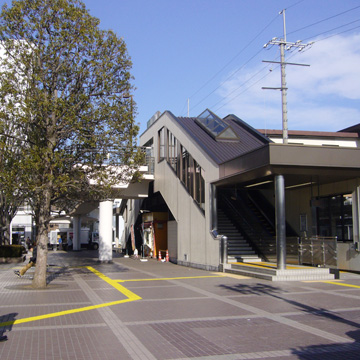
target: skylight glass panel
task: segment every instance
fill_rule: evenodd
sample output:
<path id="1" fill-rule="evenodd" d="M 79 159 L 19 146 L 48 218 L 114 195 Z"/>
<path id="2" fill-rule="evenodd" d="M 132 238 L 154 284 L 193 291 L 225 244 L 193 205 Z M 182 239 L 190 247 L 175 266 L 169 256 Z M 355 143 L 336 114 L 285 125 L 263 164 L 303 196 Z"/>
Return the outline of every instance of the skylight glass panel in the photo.
<path id="1" fill-rule="evenodd" d="M 238 137 L 228 124 L 226 124 L 223 120 L 207 109 L 201 114 L 197 117 L 196 122 L 207 132 L 215 139 L 224 139 L 222 140 L 231 139 L 238 139 Z"/>

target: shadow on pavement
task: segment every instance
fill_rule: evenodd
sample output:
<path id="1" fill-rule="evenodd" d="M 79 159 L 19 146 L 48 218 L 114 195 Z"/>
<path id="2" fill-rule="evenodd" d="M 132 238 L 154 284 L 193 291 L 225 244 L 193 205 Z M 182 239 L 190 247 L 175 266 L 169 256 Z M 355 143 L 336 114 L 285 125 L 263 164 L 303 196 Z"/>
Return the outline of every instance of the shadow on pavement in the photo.
<path id="1" fill-rule="evenodd" d="M 0 342 L 2 342 L 8 340 L 8 336 L 4 335 L 6 331 L 10 332 L 12 329 L 13 324 L 15 320 L 15 317 L 19 314 L 17 313 L 8 313 L 10 314 L 0 316 Z"/>
<path id="2" fill-rule="evenodd" d="M 332 321 L 345 324 L 355 328 L 360 329 L 360 323 L 346 319 L 327 309 L 319 307 L 319 308 L 307 305 L 300 302 L 282 297 L 281 294 L 290 293 L 285 290 L 271 285 L 257 283 L 256 285 L 240 284 L 234 286 L 220 285 L 223 288 L 246 295 L 264 295 L 272 297 L 293 305 L 305 313 L 332 320 Z M 323 345 L 317 345 L 292 349 L 292 353 L 300 359 L 314 360 L 333 359 L 359 359 L 360 341 L 360 330 L 353 330 L 345 334 L 356 341 L 352 343 Z"/>

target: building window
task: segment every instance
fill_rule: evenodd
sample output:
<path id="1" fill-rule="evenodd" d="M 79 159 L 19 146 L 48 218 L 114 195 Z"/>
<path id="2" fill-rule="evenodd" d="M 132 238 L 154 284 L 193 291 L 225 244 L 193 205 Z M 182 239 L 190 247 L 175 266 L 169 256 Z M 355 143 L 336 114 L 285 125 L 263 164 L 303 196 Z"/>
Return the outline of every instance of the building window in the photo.
<path id="1" fill-rule="evenodd" d="M 194 197 L 194 162 L 193 157 L 189 154 L 188 158 L 187 169 L 187 176 L 188 174 L 187 183 L 187 188 L 191 196 Z"/>
<path id="2" fill-rule="evenodd" d="M 338 241 L 353 241 L 352 207 L 352 194 L 343 194 L 341 195 L 323 197 L 318 199 L 317 216 L 317 230 L 319 236 L 337 237 Z"/>
<path id="3" fill-rule="evenodd" d="M 167 161 L 192 197 L 203 210 L 205 210 L 205 182 L 203 176 L 203 170 L 191 155 L 179 142 L 170 131 L 167 130 L 166 135 L 167 145 L 165 145 L 165 128 L 162 128 L 159 132 L 159 159 L 163 159 L 166 156 Z M 166 154 L 164 153 L 166 148 Z M 161 154 L 164 156 L 161 158 Z"/>
<path id="4" fill-rule="evenodd" d="M 202 172 L 204 172 L 203 171 L 199 165 L 194 160 L 195 170 L 195 192 L 194 197 L 197 202 L 204 211 L 205 209 L 205 183 Z"/>
<path id="5" fill-rule="evenodd" d="M 171 166 L 174 170 L 175 172 L 177 171 L 178 151 L 177 140 L 172 133 L 168 131 L 168 161 Z"/>
<path id="6" fill-rule="evenodd" d="M 165 129 L 163 126 L 163 128 L 159 130 L 158 135 L 158 145 L 159 143 L 158 152 L 158 157 L 159 161 L 160 161 L 164 160 L 166 156 L 165 155 Z"/>
<path id="7" fill-rule="evenodd" d="M 180 179 L 184 184 L 186 188 L 187 186 L 187 177 L 188 179 L 187 172 L 187 167 L 189 154 L 185 148 L 181 146 L 181 175 Z"/>

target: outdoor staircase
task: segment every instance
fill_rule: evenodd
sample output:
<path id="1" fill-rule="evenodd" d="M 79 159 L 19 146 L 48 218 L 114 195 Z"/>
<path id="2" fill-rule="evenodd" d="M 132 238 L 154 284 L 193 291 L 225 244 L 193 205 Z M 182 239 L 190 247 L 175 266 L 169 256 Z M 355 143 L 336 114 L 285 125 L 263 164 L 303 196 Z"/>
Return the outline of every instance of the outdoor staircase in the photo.
<path id="1" fill-rule="evenodd" d="M 243 262 L 250 262 L 252 263 L 261 262 L 261 260 L 258 256 L 254 250 L 232 222 L 221 209 L 218 209 L 218 232 L 222 235 L 227 236 L 227 251 L 228 255 L 227 260 L 228 263 Z"/>
<path id="2" fill-rule="evenodd" d="M 286 269 L 280 270 L 276 268 L 276 264 L 270 263 L 253 263 L 233 264 L 229 263 L 224 265 L 223 272 L 244 276 L 258 278 L 271 281 L 315 281 L 334 280 L 335 278 L 339 278 L 339 272 L 333 272 L 328 268 L 320 268 L 298 265 L 287 265 Z"/>

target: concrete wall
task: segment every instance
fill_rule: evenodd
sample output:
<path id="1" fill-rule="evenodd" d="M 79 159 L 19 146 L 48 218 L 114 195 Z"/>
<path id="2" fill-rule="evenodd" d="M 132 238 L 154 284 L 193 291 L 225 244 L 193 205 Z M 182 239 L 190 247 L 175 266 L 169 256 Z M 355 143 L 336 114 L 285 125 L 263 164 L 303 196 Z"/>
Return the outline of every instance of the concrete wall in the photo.
<path id="1" fill-rule="evenodd" d="M 204 154 L 174 120 L 170 113 L 164 113 L 141 137 L 140 144 L 143 145 L 153 138 L 153 142 L 155 158 L 155 173 L 154 191 L 159 191 L 162 195 L 177 222 L 177 255 L 178 263 L 193 266 L 216 270 L 219 264 L 219 245 L 218 240 L 214 240 L 210 233 L 209 184 L 218 178 L 219 174 L 218 166 L 212 162 L 210 158 Z M 203 174 L 205 182 L 205 214 L 194 201 L 178 178 L 169 164 L 165 160 L 158 162 L 158 131 L 164 126 L 169 130 L 186 149 L 203 169 Z"/>
<path id="2" fill-rule="evenodd" d="M 154 191 L 160 191 L 177 222 L 177 262 L 180 264 L 208 268 L 214 268 L 218 266 L 219 262 L 219 258 L 218 241 L 213 239 L 210 233 L 210 226 L 208 218 L 210 211 L 208 210 L 204 213 L 195 202 L 175 174 L 170 166 L 165 160 L 156 165 Z M 206 186 L 206 194 L 205 205 L 207 210 L 209 205 L 208 193 L 208 186 Z"/>
<path id="3" fill-rule="evenodd" d="M 168 233 L 168 246 L 170 262 L 171 261 L 176 263 L 177 262 L 178 254 L 177 252 L 178 244 L 177 222 L 175 221 L 168 221 L 167 227 Z"/>
<path id="4" fill-rule="evenodd" d="M 360 271 L 360 252 L 355 250 L 355 244 L 353 243 L 338 243 L 338 269 L 345 270 L 356 271 Z"/>

